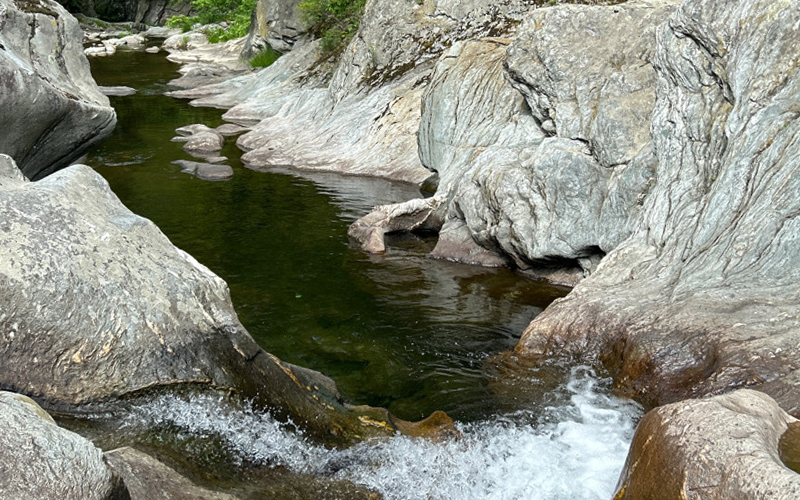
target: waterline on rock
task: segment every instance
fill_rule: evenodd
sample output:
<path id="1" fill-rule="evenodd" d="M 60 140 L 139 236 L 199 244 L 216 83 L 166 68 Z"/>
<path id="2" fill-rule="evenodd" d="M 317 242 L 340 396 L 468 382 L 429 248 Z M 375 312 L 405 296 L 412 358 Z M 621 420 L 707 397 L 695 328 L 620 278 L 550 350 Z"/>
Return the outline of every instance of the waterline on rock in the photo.
<path id="1" fill-rule="evenodd" d="M 458 425 L 464 437 L 440 443 L 402 436 L 364 443 L 345 450 L 332 450 L 309 443 L 289 425 L 280 423 L 267 414 L 235 407 L 222 398 L 205 395 L 185 399 L 171 395 L 161 397 L 144 406 L 135 407 L 125 420 L 123 427 L 136 426 L 178 429 L 179 439 L 214 438 L 230 459 L 243 464 L 287 468 L 295 472 L 351 481 L 381 493 L 386 500 L 470 499 L 591 500 L 610 497 L 624 463 L 636 423 L 641 415 L 641 409 L 634 403 L 607 395 L 605 389 L 607 381 L 598 379 L 591 369 L 580 367 L 573 369 L 569 381 L 562 387 L 563 405 L 549 407 L 536 415 L 526 412 L 496 417 L 491 420 Z"/>

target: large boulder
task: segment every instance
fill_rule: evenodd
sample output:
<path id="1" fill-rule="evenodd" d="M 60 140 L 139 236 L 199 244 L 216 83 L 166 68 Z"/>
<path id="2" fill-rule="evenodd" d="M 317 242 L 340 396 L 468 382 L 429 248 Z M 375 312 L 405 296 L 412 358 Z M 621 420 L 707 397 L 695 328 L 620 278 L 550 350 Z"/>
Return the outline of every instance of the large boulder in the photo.
<path id="1" fill-rule="evenodd" d="M 76 20 L 60 5 L 52 0 L 0 0 L 0 111 L 0 152 L 14 157 L 27 178 L 39 179 L 68 165 L 111 134 L 116 122 L 116 115 L 106 96 L 102 94 L 92 77 L 82 46 L 83 34 Z"/>
<path id="2" fill-rule="evenodd" d="M 800 225 L 796 216 L 800 211 L 799 136 L 800 62 L 799 2 L 687 0 L 659 29 L 654 64 L 659 77 L 651 126 L 658 167 L 632 236 L 606 256 L 596 273 L 534 320 L 516 348 L 522 356 L 569 356 L 605 364 L 615 376 L 622 391 L 647 403 L 655 405 L 743 386 L 755 387 L 773 396 L 789 413 L 800 414 L 800 373 L 800 323 L 796 306 L 800 296 Z"/>
<path id="3" fill-rule="evenodd" d="M 86 439 L 74 433 L 59 427 L 47 413 L 33 401 L 24 396 L 8 392 L 0 392 L 0 424 L 3 430 L 0 434 L 0 498 L 8 500 L 51 499 L 74 500 L 129 500 L 130 496 L 122 480 L 106 464 L 102 452 Z"/>
<path id="4" fill-rule="evenodd" d="M 762 393 L 750 390 L 740 390 L 726 395 L 700 400 L 689 400 L 657 408 L 646 414 L 636 431 L 626 464 L 621 475 L 614 500 L 678 499 L 685 500 L 791 500 L 800 498 L 800 474 L 786 467 L 781 459 L 781 438 L 797 420 L 785 413 L 771 398 Z"/>
<path id="5" fill-rule="evenodd" d="M 306 32 L 306 27 L 302 21 L 299 9 L 300 0 L 258 0 L 253 11 L 249 30 L 243 51 L 243 55 L 249 58 L 268 47 L 277 52 L 289 52 Z"/>
<path id="6" fill-rule="evenodd" d="M 440 209 L 444 223 L 433 256 L 483 265 L 510 265 L 573 284 L 594 270 L 600 258 L 627 237 L 653 176 L 654 162 L 648 126 L 655 98 L 656 73 L 651 64 L 656 26 L 674 11 L 676 0 L 647 0 L 611 6 L 566 5 L 535 10 L 519 28 L 514 39 L 491 38 L 455 43 L 439 60 L 423 97 L 419 142 L 420 159 L 427 168 L 440 174 L 436 198 L 444 200 Z"/>
<path id="7" fill-rule="evenodd" d="M 232 306 L 226 283 L 169 241 L 153 223 L 130 212 L 119 201 L 103 178 L 89 167 L 77 164 L 34 183 L 25 179 L 8 156 L 0 155 L 0 387 L 31 396 L 44 406 L 70 411 L 114 405 L 117 398 L 137 396 L 183 386 L 209 390 L 234 391 L 292 420 L 320 438 L 342 443 L 377 434 L 392 434 L 396 427 L 386 410 L 347 407 L 343 402 L 331 380 L 316 372 L 287 364 L 262 350 L 241 325 Z"/>

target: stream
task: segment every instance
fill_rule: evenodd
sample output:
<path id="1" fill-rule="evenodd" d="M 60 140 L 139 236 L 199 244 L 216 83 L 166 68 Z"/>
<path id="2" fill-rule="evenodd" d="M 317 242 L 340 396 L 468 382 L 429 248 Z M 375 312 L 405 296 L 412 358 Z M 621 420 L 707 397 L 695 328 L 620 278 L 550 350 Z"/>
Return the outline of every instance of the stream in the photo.
<path id="1" fill-rule="evenodd" d="M 84 159 L 108 180 L 113 190 L 132 211 L 154 221 L 170 239 L 226 280 L 242 323 L 264 349 L 286 361 L 321 371 L 335 380 L 347 402 L 386 407 L 403 419 L 416 420 L 442 409 L 455 419 L 463 437 L 438 443 L 400 436 L 336 451 L 313 444 L 291 426 L 251 409 L 246 402 L 208 394 L 165 394 L 112 415 L 94 415 L 67 424 L 105 448 L 128 445 L 146 450 L 205 486 L 229 491 L 243 498 L 360 498 L 372 490 L 388 500 L 437 499 L 605 499 L 611 496 L 641 411 L 637 404 L 611 396 L 608 381 L 588 367 L 556 366 L 524 370 L 498 355 L 511 349 L 530 320 L 568 290 L 522 277 L 509 270 L 480 268 L 425 258 L 436 240 L 422 235 L 391 238 L 385 255 L 366 255 L 348 241 L 347 226 L 379 204 L 392 203 L 419 196 L 416 188 L 383 180 L 293 171 L 257 172 L 243 167 L 232 137 L 223 151 L 235 173 L 229 182 L 207 182 L 181 172 L 173 160 L 192 159 L 172 138 L 177 127 L 200 122 L 213 127 L 223 124 L 220 110 L 197 108 L 162 94 L 179 69 L 161 54 L 121 51 L 114 56 L 92 59 L 92 71 L 99 84 L 134 86 L 136 95 L 110 98 L 119 118 L 113 135 Z"/>

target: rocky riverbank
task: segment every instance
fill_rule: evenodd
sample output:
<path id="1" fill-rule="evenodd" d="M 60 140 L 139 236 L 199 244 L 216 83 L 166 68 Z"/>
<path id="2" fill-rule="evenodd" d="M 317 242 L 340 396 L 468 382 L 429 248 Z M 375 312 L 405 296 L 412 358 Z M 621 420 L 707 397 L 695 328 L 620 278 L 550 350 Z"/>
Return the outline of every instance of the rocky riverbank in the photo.
<path id="1" fill-rule="evenodd" d="M 249 129 L 238 142 L 251 169 L 284 166 L 374 176 L 419 183 L 436 174 L 437 192 L 430 198 L 379 208 L 354 225 L 350 233 L 369 251 L 384 251 L 384 234 L 401 231 L 439 232 L 434 257 L 484 265 L 504 265 L 578 286 L 530 324 L 513 354 L 524 364 L 557 358 L 603 366 L 622 393 L 656 409 L 641 424 L 616 499 L 649 495 L 653 477 L 667 477 L 668 495 L 701 498 L 795 498 L 799 476 L 783 465 L 781 451 L 800 411 L 797 252 L 796 156 L 800 3 L 793 1 L 634 0 L 616 5 L 560 5 L 544 8 L 522 1 L 441 3 L 430 0 L 411 4 L 374 0 L 368 2 L 359 32 L 336 60 L 323 56 L 318 43 L 298 29 L 293 8 L 261 3 L 250 38 L 223 47 L 233 65 L 222 74 L 187 64 L 185 89 L 174 93 L 198 105 L 228 108 L 224 118 Z M 293 419 L 318 437 L 342 444 L 407 428 L 382 409 L 348 407 L 324 375 L 284 363 L 260 349 L 238 321 L 223 281 L 170 243 L 155 226 L 125 210 L 100 177 L 85 166 L 64 168 L 113 129 L 114 112 L 89 76 L 76 22 L 54 2 L 0 0 L 0 72 L 9 89 L 0 99 L 0 129 L 0 171 L 1 250 L 0 387 L 32 396 L 47 408 L 72 411 L 113 406 L 115 400 L 186 386 L 240 393 Z M 239 54 L 263 44 L 290 51 L 269 68 L 234 76 Z M 100 498 L 124 498 L 122 472 L 111 472 L 86 442 Z M 219 51 L 184 35 L 168 44 L 178 62 L 207 64 Z M 686 399 L 725 393 L 743 386 L 764 392 L 741 391 L 698 402 Z M 729 463 L 745 447 L 755 462 Z M 24 400 L 22 409 L 46 422 L 40 411 Z M 705 457 L 699 473 L 688 458 L 698 453 Z"/>
<path id="2" fill-rule="evenodd" d="M 452 6 L 430 2 L 404 7 L 369 1 L 359 32 L 333 67 L 322 66 L 315 43 L 293 38 L 293 49 L 272 67 L 254 76 L 182 93 L 196 104 L 231 108 L 224 117 L 252 128 L 238 141 L 251 168 L 284 164 L 420 182 L 432 171 L 439 177 L 435 196 L 377 210 L 352 226 L 351 235 L 369 251 L 384 251 L 383 234 L 400 231 L 439 231 L 439 243 L 432 256 L 484 265 L 506 265 L 577 287 L 529 325 L 515 352 L 527 362 L 555 358 L 587 361 L 610 371 L 621 392 L 652 406 L 749 387 L 771 394 L 788 413 L 799 414 L 797 290 L 792 242 L 797 239 L 794 169 L 797 33 L 794 29 L 800 4 L 744 0 L 721 4 L 708 0 L 638 0 L 616 5 L 563 5 L 541 9 L 516 4 Z M 266 43 L 280 37 L 261 34 Z"/>

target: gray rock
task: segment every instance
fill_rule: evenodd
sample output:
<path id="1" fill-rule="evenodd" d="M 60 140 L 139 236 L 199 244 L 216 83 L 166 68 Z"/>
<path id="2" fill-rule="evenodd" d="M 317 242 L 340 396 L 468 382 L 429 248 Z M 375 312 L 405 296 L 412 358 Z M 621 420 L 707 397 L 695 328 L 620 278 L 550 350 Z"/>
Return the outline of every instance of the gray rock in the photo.
<path id="1" fill-rule="evenodd" d="M 795 214 L 800 210 L 797 137 L 800 132 L 796 103 L 800 98 L 800 74 L 796 47 L 800 41 L 800 4 L 745 0 L 720 3 L 709 0 L 688 0 L 659 29 L 654 63 L 659 77 L 651 127 L 659 166 L 632 235 L 604 259 L 595 274 L 539 317 L 529 326 L 516 350 L 524 356 L 569 356 L 606 364 L 623 391 L 653 405 L 742 386 L 756 387 L 772 396 L 790 413 L 800 414 L 798 363 L 800 356 L 800 325 L 796 305 L 800 290 L 800 257 L 795 246 L 800 233 Z"/>
<path id="2" fill-rule="evenodd" d="M 229 136 L 235 136 L 245 132 L 249 130 L 248 128 L 240 125 L 230 123 L 226 123 L 216 128 L 217 132 L 226 137 Z"/>
<path id="3" fill-rule="evenodd" d="M 143 453 L 129 447 L 125 447 L 106 452 L 104 456 L 111 469 L 119 475 L 124 481 L 130 494 L 131 500 L 151 500 L 155 499 L 172 500 L 236 500 L 233 496 L 199 487 L 169 467 L 155 459 Z"/>
<path id="4" fill-rule="evenodd" d="M 183 149 L 192 154 L 219 156 L 217 155 L 224 145 L 224 136 L 214 129 L 202 124 L 193 124 L 176 129 L 177 136 L 172 139 L 173 142 L 185 142 Z"/>
<path id="5" fill-rule="evenodd" d="M 81 30 L 76 20 L 53 0 L 35 0 L 14 2 L 10 0 L 0 0 L 0 108 L 0 152 L 15 157 L 26 177 L 39 179 L 68 165 L 110 135 L 116 122 L 115 112 L 92 78 L 88 62 L 83 52 Z"/>
<path id="6" fill-rule="evenodd" d="M 172 162 L 182 167 L 182 172 L 191 174 L 203 180 L 218 181 L 228 180 L 232 178 L 234 174 L 233 170 L 230 166 L 213 163 L 198 162 L 182 160 Z"/>
<path id="7" fill-rule="evenodd" d="M 679 498 L 689 500 L 792 500 L 800 498 L 800 475 L 784 466 L 779 455 L 779 444 L 781 437 L 796 420 L 787 414 L 769 397 L 756 391 L 742 390 L 725 395 L 701 400 L 690 400 L 657 408 L 646 415 L 638 426 L 625 467 L 621 475 L 614 500 L 635 500 L 655 498 Z"/>
<path id="8" fill-rule="evenodd" d="M 130 498 L 122 480 L 110 470 L 103 458 L 103 453 L 85 438 L 57 426 L 51 417 L 30 398 L 10 392 L 0 392 L 0 425 L 4 431 L 0 435 L 0 496 L 5 500 L 53 499 L 74 500 L 126 500 Z"/>
<path id="9" fill-rule="evenodd" d="M 280 52 L 289 52 L 295 44 L 306 32 L 306 28 L 301 19 L 298 7 L 301 0 L 259 0 L 253 11 L 248 35 L 243 50 L 243 56 L 249 58 L 269 46 L 274 50 Z"/>
<path id="10" fill-rule="evenodd" d="M 0 155 L 0 386 L 34 397 L 42 404 L 65 411 L 112 406 L 117 398 L 188 385 L 200 389 L 233 390 L 284 417 L 289 417 L 319 439 L 342 443 L 395 432 L 391 416 L 383 409 L 345 407 L 331 380 L 316 372 L 289 365 L 262 350 L 240 323 L 233 308 L 226 283 L 187 254 L 173 246 L 151 221 L 136 216 L 121 204 L 102 177 L 89 167 L 78 165 L 59 171 L 36 183 L 26 182 L 9 157 Z"/>
<path id="11" fill-rule="evenodd" d="M 385 251 L 384 234 L 401 231 L 405 232 L 438 230 L 442 223 L 437 212 L 443 200 L 434 198 L 414 199 L 399 204 L 378 206 L 368 215 L 358 220 L 349 227 L 348 235 L 360 243 L 363 250 L 372 253 L 379 253 Z"/>
<path id="12" fill-rule="evenodd" d="M 133 88 L 125 86 L 101 86 L 99 88 L 102 93 L 107 96 L 127 96 L 134 95 L 137 91 Z"/>
<path id="13" fill-rule="evenodd" d="M 416 144 L 420 115 L 420 100 L 435 59 L 455 41 L 472 37 L 502 34 L 512 29 L 533 6 L 528 2 L 514 0 L 490 1 L 408 3 L 389 0 L 372 0 L 367 3 L 358 32 L 337 61 L 323 60 L 318 52 L 318 42 L 293 44 L 293 50 L 253 78 L 172 95 L 184 97 L 200 97 L 192 104 L 232 108 L 224 115 L 226 120 L 253 127 L 237 142 L 246 152 L 242 159 L 250 167 L 291 166 L 303 169 L 385 177 L 419 184 L 431 174 L 420 165 Z"/>

